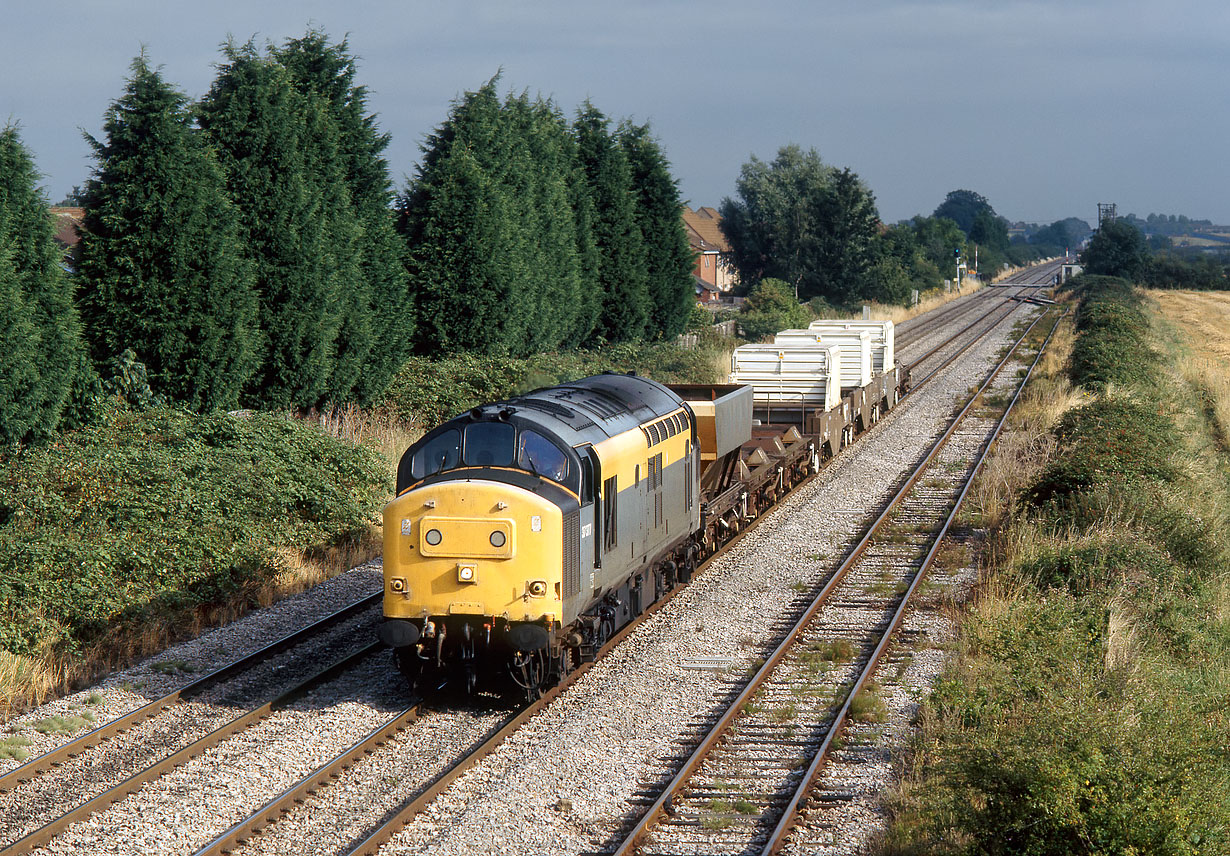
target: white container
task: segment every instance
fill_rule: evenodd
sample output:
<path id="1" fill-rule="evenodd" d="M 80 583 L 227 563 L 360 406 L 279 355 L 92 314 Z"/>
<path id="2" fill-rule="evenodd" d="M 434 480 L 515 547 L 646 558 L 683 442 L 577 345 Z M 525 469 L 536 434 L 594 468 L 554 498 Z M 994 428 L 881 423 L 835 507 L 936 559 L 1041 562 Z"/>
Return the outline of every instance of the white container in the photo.
<path id="1" fill-rule="evenodd" d="M 894 326 L 891 320 L 878 321 L 848 320 L 818 320 L 811 323 L 808 330 L 818 332 L 827 332 L 865 330 L 871 334 L 872 367 L 874 372 L 881 373 L 891 371 L 895 366 L 894 337 Z"/>
<path id="2" fill-rule="evenodd" d="M 755 405 L 771 405 L 802 406 L 809 409 L 829 410 L 841 404 L 842 368 L 839 348 L 835 345 L 822 345 L 814 342 L 809 345 L 748 344 L 735 349 L 732 355 L 731 379 L 733 383 L 745 384 L 753 386 L 753 400 Z"/>
<path id="3" fill-rule="evenodd" d="M 836 345 L 840 348 L 842 386 L 848 389 L 867 385 L 873 377 L 873 365 L 871 349 L 871 333 L 865 330 L 808 330 L 784 330 L 776 335 L 774 344 L 797 346 L 821 346 Z"/>

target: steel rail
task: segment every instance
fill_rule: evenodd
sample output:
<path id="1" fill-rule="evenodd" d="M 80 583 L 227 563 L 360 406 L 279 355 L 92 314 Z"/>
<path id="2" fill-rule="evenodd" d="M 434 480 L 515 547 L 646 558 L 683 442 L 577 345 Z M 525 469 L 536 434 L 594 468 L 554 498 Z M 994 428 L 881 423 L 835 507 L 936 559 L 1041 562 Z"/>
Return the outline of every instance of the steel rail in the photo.
<path id="1" fill-rule="evenodd" d="M 940 448 L 945 445 L 973 404 L 1006 364 L 1019 345 L 1043 316 L 1039 316 L 1022 334 L 1013 348 L 989 374 L 986 379 L 927 452 L 903 485 L 887 503 L 859 541 L 850 551 L 791 629 L 718 719 L 674 776 L 613 852 L 613 856 L 628 856 L 635 851 L 644 836 L 663 814 L 668 812 L 668 806 L 700 768 L 712 750 L 721 740 L 752 698 L 793 647 L 803 632 L 874 539 L 877 532 L 921 477 Z M 845 712 L 862 681 L 860 677 L 860 683 L 849 693 L 841 710 Z M 830 741 L 833 730 L 831 726 L 825 744 Z M 912 584 L 906 597 L 917 587 Z M 891 630 L 881 640 L 881 645 L 890 634 Z"/>
<path id="2" fill-rule="evenodd" d="M 797 823 L 803 801 L 812 790 L 826 759 L 833 740 L 843 730 L 855 697 L 871 678 L 901 622 L 915 592 L 932 564 L 943 540 L 960 510 L 967 495 L 1060 323 L 1067 316 L 1067 311 L 1056 318 L 1009 403 L 983 447 L 960 492 L 921 565 L 903 596 L 888 626 L 827 731 L 826 735 L 761 851 L 762 856 L 776 856 L 786 844 L 787 837 Z M 957 420 L 961 419 L 989 385 L 989 380 L 963 409 Z M 995 376 L 1016 350 L 1016 345 L 995 370 Z"/>
<path id="3" fill-rule="evenodd" d="M 72 824 L 85 819 L 136 792 L 145 784 L 221 743 L 229 737 L 265 719 L 275 711 L 290 704 L 318 685 L 353 667 L 355 663 L 382 647 L 381 643 L 376 642 L 341 658 L 317 672 L 290 690 L 216 729 L 203 737 L 150 765 L 121 782 L 0 850 L 0 856 L 15 856 L 28 853 L 48 843 Z"/>
<path id="4" fill-rule="evenodd" d="M 164 711 L 213 687 L 289 648 L 302 642 L 376 604 L 384 593 L 379 592 L 352 603 L 304 628 L 289 634 L 238 660 L 217 669 L 176 690 L 106 723 L 55 749 L 31 759 L 0 776 L 0 792 L 7 792 L 49 770 L 63 765 L 67 760 L 96 747 L 107 740 L 159 715 Z"/>
<path id="5" fill-rule="evenodd" d="M 510 736 L 562 694 L 649 618 L 661 610 L 688 587 L 677 586 L 648 607 L 609 639 L 592 662 L 580 664 L 558 684 L 533 703 L 506 721 L 462 759 L 438 776 L 418 795 L 398 809 L 352 849 L 346 852 L 346 856 L 376 856 L 380 848 L 415 817 L 420 814 L 449 786 L 480 761 L 492 753 Z M 765 507 L 755 519 L 722 543 L 721 548 L 698 563 L 692 579 L 704 572 L 731 548 L 754 531 L 770 516 L 769 512 L 795 490 L 810 482 L 817 474 L 813 473 L 802 479 L 780 499 Z"/>
<path id="6" fill-rule="evenodd" d="M 897 328 L 895 349 L 899 351 L 910 346 L 936 327 L 941 327 L 969 313 L 982 311 L 984 303 L 994 303 L 1003 299 L 1002 295 L 985 288 L 967 296 L 965 300 L 960 299 L 952 301 L 929 313 L 915 317 L 901 323 Z"/>
<path id="7" fill-rule="evenodd" d="M 910 366 L 918 366 L 941 350 L 951 345 L 958 337 L 985 322 L 997 309 L 1006 310 L 1000 318 L 995 319 L 991 326 L 992 328 L 1018 308 L 1012 304 L 1013 300 L 1021 295 L 1027 289 L 1023 288 L 1016 294 L 1004 299 L 1002 304 L 993 305 L 988 310 L 945 341 L 938 344 L 920 356 L 910 362 Z M 952 362 L 952 357 L 943 363 L 935 370 L 931 372 L 927 379 Z"/>
<path id="8" fill-rule="evenodd" d="M 232 852 L 254 835 L 259 834 L 264 828 L 277 822 L 297 804 L 303 801 L 382 745 L 393 739 L 419 717 L 420 703 L 416 701 L 395 716 L 337 755 L 327 763 L 303 778 L 244 819 L 195 852 L 192 856 L 212 856 Z"/>

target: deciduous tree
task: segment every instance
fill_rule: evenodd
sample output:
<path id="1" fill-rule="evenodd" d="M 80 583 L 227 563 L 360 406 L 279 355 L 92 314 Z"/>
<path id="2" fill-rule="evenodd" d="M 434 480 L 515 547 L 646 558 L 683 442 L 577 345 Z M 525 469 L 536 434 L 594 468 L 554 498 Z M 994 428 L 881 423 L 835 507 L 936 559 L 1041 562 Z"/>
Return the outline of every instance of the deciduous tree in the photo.
<path id="1" fill-rule="evenodd" d="M 937 218 L 946 218 L 955 222 L 965 235 L 970 236 L 976 219 L 980 212 L 989 212 L 994 216 L 994 211 L 986 197 L 973 191 L 962 189 L 949 192 L 944 200 L 931 215 Z"/>
<path id="2" fill-rule="evenodd" d="M 1116 220 L 1102 223 L 1079 258 L 1086 273 L 1120 277 L 1130 280 L 1138 280 L 1143 274 L 1149 259 L 1149 252 L 1143 234 L 1131 224 Z"/>
<path id="3" fill-rule="evenodd" d="M 789 282 L 803 301 L 815 296 L 845 304 L 871 291 L 870 274 L 877 261 L 879 220 L 872 194 L 850 169 L 837 170 L 824 164 L 814 149 L 804 152 L 796 145 L 782 147 L 770 165 L 754 157 L 742 168 L 736 187 L 739 199 L 726 198 L 721 204 L 722 228 L 732 246 L 732 261 L 742 280 L 751 283 L 767 276 Z"/>

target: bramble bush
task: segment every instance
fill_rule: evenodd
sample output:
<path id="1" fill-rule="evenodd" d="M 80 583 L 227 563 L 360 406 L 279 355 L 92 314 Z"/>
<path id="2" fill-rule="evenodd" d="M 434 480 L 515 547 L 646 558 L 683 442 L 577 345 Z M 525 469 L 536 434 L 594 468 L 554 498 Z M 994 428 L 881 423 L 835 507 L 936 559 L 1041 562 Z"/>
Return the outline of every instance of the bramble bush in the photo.
<path id="1" fill-rule="evenodd" d="M 1091 389 L 1100 389 L 1111 383 L 1122 385 L 1139 384 L 1146 387 L 1155 381 L 1160 355 L 1148 344 L 1150 324 L 1142 308 L 1141 298 L 1125 280 L 1109 277 L 1083 276 L 1075 292 L 1081 298 L 1076 318 L 1077 337 L 1072 353 L 1069 373 L 1073 382 Z"/>
<path id="2" fill-rule="evenodd" d="M 923 707 L 906 783 L 891 801 L 893 819 L 876 852 L 884 854 L 1218 854 L 1230 852 L 1230 581 L 1230 546 L 1224 537 L 1230 500 L 1222 446 L 1179 429 L 1200 431 L 1199 396 L 1159 400 L 1162 370 L 1148 321 L 1129 283 L 1108 278 L 1082 277 L 1079 334 L 1070 367 L 1073 378 L 1094 388 L 1113 382 L 1128 387 L 1067 412 L 1055 429 L 1058 451 L 1052 463 L 1024 493 L 1029 504 L 997 539 L 1008 548 L 988 574 L 976 607 L 962 622 L 954 657 Z M 1131 353 L 1140 372 L 1129 378 L 1103 371 L 1116 349 Z M 1174 451 L 1197 460 L 1196 467 L 1177 467 Z"/>
<path id="3" fill-rule="evenodd" d="M 1173 424 L 1158 405 L 1118 396 L 1100 399 L 1070 411 L 1062 418 L 1055 432 L 1061 449 L 1055 460 L 1026 492 L 1025 499 L 1036 505 L 1085 490 L 1099 484 L 1141 479 L 1169 481 L 1177 475 L 1169 460 L 1170 451 L 1177 439 Z"/>
<path id="4" fill-rule="evenodd" d="M 52 444 L 0 458 L 0 648 L 19 655 L 79 649 L 109 630 L 236 596 L 274 571 L 277 551 L 339 544 L 358 537 L 374 519 L 389 488 L 386 467 L 374 452 L 334 440 L 316 428 L 272 414 L 198 416 L 160 406 L 136 411 L 112 405 L 94 426 L 65 434 Z"/>

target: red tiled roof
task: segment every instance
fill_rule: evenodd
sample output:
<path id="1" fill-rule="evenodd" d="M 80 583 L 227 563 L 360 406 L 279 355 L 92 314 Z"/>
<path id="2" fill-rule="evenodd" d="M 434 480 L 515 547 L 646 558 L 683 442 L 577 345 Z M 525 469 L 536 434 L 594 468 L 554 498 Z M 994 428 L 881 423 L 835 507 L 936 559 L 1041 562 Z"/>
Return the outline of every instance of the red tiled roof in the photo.
<path id="1" fill-rule="evenodd" d="M 702 207 L 694 211 L 685 205 L 683 212 L 683 218 L 689 234 L 689 239 L 694 249 L 701 250 L 724 252 L 730 252 L 730 247 L 720 228 L 721 216 L 716 210 L 710 207 Z"/>

